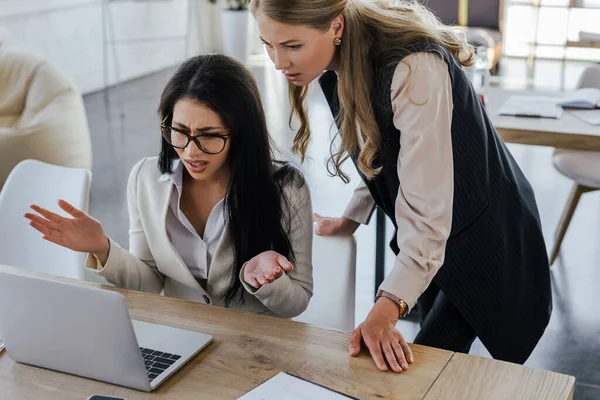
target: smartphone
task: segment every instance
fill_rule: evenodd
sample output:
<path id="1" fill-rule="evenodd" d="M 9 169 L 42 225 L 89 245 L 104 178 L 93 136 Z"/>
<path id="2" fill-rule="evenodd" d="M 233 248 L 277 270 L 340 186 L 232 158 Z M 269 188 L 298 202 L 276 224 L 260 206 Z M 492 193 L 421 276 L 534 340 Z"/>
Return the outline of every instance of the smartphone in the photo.
<path id="1" fill-rule="evenodd" d="M 0 353 L 2 353 L 2 352 L 5 348 L 5 346 L 3 342 L 3 341 L 0 340 Z"/>
<path id="2" fill-rule="evenodd" d="M 118 397 L 102 395 L 94 394 L 95 395 L 91 395 L 87 400 L 126 400 L 126 399 L 122 397 Z"/>

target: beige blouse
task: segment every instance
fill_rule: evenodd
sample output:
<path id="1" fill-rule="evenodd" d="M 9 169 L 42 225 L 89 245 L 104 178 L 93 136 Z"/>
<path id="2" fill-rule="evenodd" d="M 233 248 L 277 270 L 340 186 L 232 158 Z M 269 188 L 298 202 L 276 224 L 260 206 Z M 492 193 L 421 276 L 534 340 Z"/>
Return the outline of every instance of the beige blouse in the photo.
<path id="1" fill-rule="evenodd" d="M 454 181 L 451 130 L 453 104 L 451 83 L 447 64 L 439 55 L 432 53 L 415 53 L 405 58 L 396 68 L 391 85 L 391 97 L 394 114 L 393 121 L 396 128 L 402 132 L 400 136 L 400 149 L 397 166 L 400 186 L 395 205 L 395 215 L 398 227 L 397 242 L 400 251 L 395 261 L 395 266 L 379 288 L 404 300 L 411 309 L 444 262 L 445 248 L 451 229 Z M 361 182 L 357 188 L 343 215 L 359 223 L 367 224 L 376 206 L 365 184 Z"/>

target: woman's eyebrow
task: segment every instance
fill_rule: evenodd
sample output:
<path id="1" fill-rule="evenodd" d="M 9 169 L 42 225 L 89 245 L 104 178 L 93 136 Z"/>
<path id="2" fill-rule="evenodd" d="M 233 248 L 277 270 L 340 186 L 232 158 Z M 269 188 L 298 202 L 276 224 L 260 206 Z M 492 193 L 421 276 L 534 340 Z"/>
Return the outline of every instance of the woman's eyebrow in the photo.
<path id="1" fill-rule="evenodd" d="M 215 126 L 209 126 L 205 127 L 197 128 L 196 131 L 200 132 L 204 132 L 216 130 L 224 130 L 224 128 Z M 187 126 L 179 122 L 174 122 L 174 125 L 185 129 L 190 130 Z"/>
<path id="2" fill-rule="evenodd" d="M 292 39 L 279 43 L 281 45 L 285 45 L 289 44 L 293 42 L 299 42 L 299 40 L 295 39 Z M 261 37 L 259 37 L 261 41 L 266 44 L 270 44 L 266 41 Z"/>

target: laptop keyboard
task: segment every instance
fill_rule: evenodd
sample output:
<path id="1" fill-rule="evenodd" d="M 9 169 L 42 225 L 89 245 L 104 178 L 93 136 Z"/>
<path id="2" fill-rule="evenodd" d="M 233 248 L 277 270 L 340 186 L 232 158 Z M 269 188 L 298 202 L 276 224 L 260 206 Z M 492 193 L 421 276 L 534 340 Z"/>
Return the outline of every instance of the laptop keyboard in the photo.
<path id="1" fill-rule="evenodd" d="M 161 352 L 156 350 L 140 347 L 148 376 L 151 382 L 153 380 L 178 360 L 182 357 L 179 355 Z"/>

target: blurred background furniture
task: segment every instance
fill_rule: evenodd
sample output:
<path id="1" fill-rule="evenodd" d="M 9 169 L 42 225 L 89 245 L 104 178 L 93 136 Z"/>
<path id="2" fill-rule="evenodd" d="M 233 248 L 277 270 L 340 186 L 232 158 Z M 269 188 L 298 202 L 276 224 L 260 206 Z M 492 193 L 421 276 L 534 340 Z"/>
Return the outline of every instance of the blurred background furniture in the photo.
<path id="1" fill-rule="evenodd" d="M 92 155 L 89 131 L 86 114 L 82 98 L 71 82 L 55 65 L 32 53 L 0 44 L 0 121 L 0 189 L 13 168 L 21 161 L 27 159 L 35 159 L 53 164 L 71 167 L 91 169 Z"/>
<path id="2" fill-rule="evenodd" d="M 553 156 L 553 162 L 554 166 L 558 172 L 574 181 L 570 196 L 564 210 L 556 230 L 554 238 L 555 240 L 550 256 L 550 264 L 553 264 L 560 251 L 560 248 L 572 217 L 582 194 L 600 189 L 600 152 L 572 150 L 556 149 Z M 600 66 L 590 66 L 586 68 L 581 76 L 577 85 L 578 88 L 600 88 Z"/>
<path id="3" fill-rule="evenodd" d="M 463 31 L 468 41 L 476 48 L 482 46 L 486 47 L 488 56 L 490 70 L 494 70 L 498 64 L 502 53 L 502 34 L 503 0 L 418 0 L 433 12 L 444 24 L 456 26 L 459 30 Z"/>
<path id="4" fill-rule="evenodd" d="M 42 235 L 29 225 L 29 221 L 23 217 L 24 212 L 32 212 L 28 206 L 35 204 L 62 215 L 67 216 L 57 205 L 57 199 L 63 199 L 84 212 L 88 210 L 91 176 L 90 170 L 71 168 L 53 165 L 35 160 L 26 160 L 21 162 L 13 169 L 0 192 L 0 258 L 0 264 L 8 265 L 65 277 L 83 280 L 85 276 L 84 262 L 86 254 L 72 251 L 42 239 Z"/>

